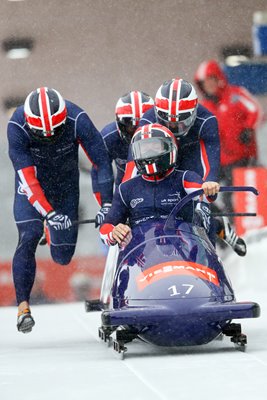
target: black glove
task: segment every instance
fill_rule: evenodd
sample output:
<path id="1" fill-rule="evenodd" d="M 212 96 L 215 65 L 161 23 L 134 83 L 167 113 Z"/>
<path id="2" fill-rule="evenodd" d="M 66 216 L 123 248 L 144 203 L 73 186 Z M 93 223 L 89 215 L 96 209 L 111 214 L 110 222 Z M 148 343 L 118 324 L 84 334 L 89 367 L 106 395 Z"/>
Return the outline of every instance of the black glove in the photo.
<path id="1" fill-rule="evenodd" d="M 249 128 L 245 128 L 239 135 L 239 140 L 242 144 L 249 145 L 251 142 L 254 135 L 254 130 Z"/>
<path id="2" fill-rule="evenodd" d="M 96 228 L 102 224 L 103 224 L 104 221 L 106 216 L 108 213 L 111 207 L 111 203 L 104 203 L 101 208 L 98 212 L 95 218 L 96 222 L 95 221 L 95 226 Z"/>
<path id="3" fill-rule="evenodd" d="M 55 211 L 52 211 L 47 214 L 46 219 L 49 226 L 56 230 L 64 230 L 70 228 L 72 225 L 72 223 L 69 217 L 68 216 Z"/>
<path id="4" fill-rule="evenodd" d="M 193 219 L 193 223 L 197 224 L 195 225 L 203 226 L 207 232 L 209 232 L 210 226 L 211 212 L 208 204 L 203 202 L 199 202 L 196 206 Z"/>

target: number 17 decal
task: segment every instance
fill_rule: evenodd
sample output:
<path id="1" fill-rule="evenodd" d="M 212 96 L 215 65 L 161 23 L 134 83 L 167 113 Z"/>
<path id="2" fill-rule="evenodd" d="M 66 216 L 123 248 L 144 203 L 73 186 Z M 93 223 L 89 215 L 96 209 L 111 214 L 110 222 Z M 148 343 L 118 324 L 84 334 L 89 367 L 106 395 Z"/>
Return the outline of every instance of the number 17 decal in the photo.
<path id="1" fill-rule="evenodd" d="M 171 296 L 184 295 L 182 296 L 187 295 L 191 292 L 192 288 L 193 290 L 194 285 L 188 284 L 184 284 L 180 285 L 183 287 L 187 287 L 186 291 L 183 293 L 178 292 L 177 290 L 177 286 L 175 285 L 172 286 L 167 289 L 171 291 L 170 296 L 173 297 Z"/>

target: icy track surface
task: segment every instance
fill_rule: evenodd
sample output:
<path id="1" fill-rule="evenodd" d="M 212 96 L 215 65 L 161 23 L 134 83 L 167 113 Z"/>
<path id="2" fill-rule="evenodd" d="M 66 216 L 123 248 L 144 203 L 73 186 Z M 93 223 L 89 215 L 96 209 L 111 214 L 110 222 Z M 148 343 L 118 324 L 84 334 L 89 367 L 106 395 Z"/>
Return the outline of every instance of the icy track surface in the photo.
<path id="1" fill-rule="evenodd" d="M 86 314 L 82 303 L 58 305 L 33 306 L 32 311 L 37 323 L 31 334 L 24 335 L 16 331 L 16 308 L 12 307 L 0 309 L 0 400 L 109 400 L 156 400 L 160 399 L 199 400 L 213 399 L 218 400 L 267 400 L 267 318 L 266 314 L 267 300 L 267 261 L 266 250 L 267 238 L 259 238 L 249 241 L 247 258 L 242 259 L 233 254 L 229 255 L 225 263 L 227 272 L 234 286 L 237 300 L 249 300 L 258 302 L 261 306 L 262 314 L 259 319 L 243 320 L 242 325 L 243 331 L 248 337 L 247 351 L 243 353 L 235 349 L 229 338 L 202 346 L 181 348 L 160 348 L 136 341 L 129 344 L 125 360 L 121 361 L 112 348 L 99 341 L 97 330 L 100 323 L 100 313 Z"/>

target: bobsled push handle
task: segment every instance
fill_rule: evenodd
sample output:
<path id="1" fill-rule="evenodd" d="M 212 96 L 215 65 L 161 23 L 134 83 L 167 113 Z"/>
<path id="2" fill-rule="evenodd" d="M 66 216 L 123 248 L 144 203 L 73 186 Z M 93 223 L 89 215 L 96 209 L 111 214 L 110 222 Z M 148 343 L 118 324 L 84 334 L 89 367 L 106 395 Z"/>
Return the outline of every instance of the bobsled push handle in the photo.
<path id="1" fill-rule="evenodd" d="M 204 193 L 203 189 L 199 189 L 187 195 L 181 200 L 178 203 L 173 209 L 170 214 L 165 224 L 165 226 L 167 225 L 169 221 L 173 216 L 177 215 L 180 210 L 189 202 L 196 197 L 200 196 Z M 260 194 L 259 193 L 255 187 L 249 186 L 221 186 L 219 192 L 251 192 L 256 195 Z"/>
<path id="2" fill-rule="evenodd" d="M 90 219 L 78 220 L 72 221 L 73 226 L 74 225 L 87 224 L 92 224 L 96 222 L 95 217 L 94 219 Z"/>
<path id="3" fill-rule="evenodd" d="M 221 186 L 219 192 L 251 192 L 257 195 L 259 194 L 256 188 L 255 188 L 251 186 Z M 185 204 L 186 204 L 194 198 L 203 194 L 203 189 L 199 189 L 189 194 L 182 199 L 175 207 L 172 211 L 173 214 L 174 210 L 176 214 L 183 208 Z"/>
<path id="4" fill-rule="evenodd" d="M 259 194 L 258 190 L 254 187 L 250 186 L 222 186 L 219 191 L 222 192 L 244 192 L 246 191 L 251 192 L 256 195 L 260 195 Z"/>

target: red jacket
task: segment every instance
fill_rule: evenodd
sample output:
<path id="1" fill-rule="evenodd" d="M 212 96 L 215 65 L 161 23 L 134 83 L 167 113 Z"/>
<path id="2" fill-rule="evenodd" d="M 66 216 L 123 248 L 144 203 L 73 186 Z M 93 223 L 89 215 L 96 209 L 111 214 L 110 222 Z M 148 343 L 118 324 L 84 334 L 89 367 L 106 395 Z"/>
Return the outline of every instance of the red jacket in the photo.
<path id="1" fill-rule="evenodd" d="M 245 88 L 231 85 L 229 84 L 225 75 L 219 65 L 216 61 L 211 60 L 207 62 L 203 62 L 199 67 L 195 75 L 195 80 L 201 92 L 205 97 L 205 93 L 201 84 L 204 79 L 208 77 L 216 77 L 220 82 L 220 86 L 216 94 L 216 98 L 209 99 L 207 96 L 203 99 L 202 104 L 217 117 L 219 129 L 221 148 L 221 166 L 227 166 L 243 159 L 257 158 L 257 150 L 255 133 L 249 144 L 245 144 L 240 141 L 240 134 L 246 128 L 255 130 L 259 122 L 261 115 L 261 107 L 257 101 Z"/>

